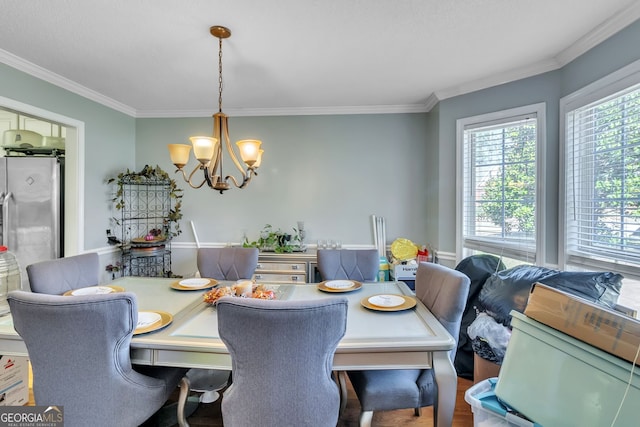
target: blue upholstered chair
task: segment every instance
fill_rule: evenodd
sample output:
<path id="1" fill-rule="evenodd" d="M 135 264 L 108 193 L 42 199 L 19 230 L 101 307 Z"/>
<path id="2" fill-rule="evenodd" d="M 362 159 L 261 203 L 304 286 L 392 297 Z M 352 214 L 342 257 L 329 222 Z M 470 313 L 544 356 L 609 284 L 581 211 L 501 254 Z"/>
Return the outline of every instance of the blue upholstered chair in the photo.
<path id="1" fill-rule="evenodd" d="M 359 281 L 376 281 L 378 277 L 379 265 L 380 263 L 378 250 L 374 249 L 344 250 L 326 250 L 322 249 L 317 251 L 317 265 L 322 280 L 336 280 L 343 279 Z M 347 385 L 345 371 L 340 371 L 335 373 L 337 381 L 340 387 L 341 395 L 340 415 L 344 412 L 347 402 Z"/>
<path id="2" fill-rule="evenodd" d="M 374 411 L 378 411 L 414 408 L 416 415 L 420 415 L 420 407 L 435 405 L 437 397 L 437 386 L 431 369 L 423 370 L 389 370 L 349 371 L 348 374 L 361 406 L 360 427 L 370 426 Z M 416 295 L 454 338 L 457 342 L 461 321 L 469 290 L 470 280 L 465 274 L 438 264 L 421 262 L 418 267 L 415 284 Z M 449 354 L 452 363 L 455 356 L 456 346 Z"/>
<path id="3" fill-rule="evenodd" d="M 197 266 L 201 277 L 212 278 L 218 280 L 228 280 L 251 279 L 257 266 L 258 262 L 259 250 L 255 248 L 228 247 L 222 248 L 199 248 L 197 254 Z"/>
<path id="4" fill-rule="evenodd" d="M 14 291 L 9 294 L 8 300 L 16 330 L 25 342 L 33 370 L 33 391 L 36 405 L 60 405 L 64 407 L 65 426 L 137 426 L 141 424 L 162 407 L 176 387 L 186 370 L 178 368 L 158 368 L 146 367 L 144 374 L 133 369 L 130 360 L 130 342 L 137 323 L 138 310 L 135 295 L 128 292 L 98 295 L 67 297 L 19 291 Z"/>
<path id="5" fill-rule="evenodd" d="M 251 279 L 257 267 L 259 252 L 257 248 L 225 247 L 221 248 L 199 248 L 197 254 L 197 266 L 201 277 L 210 278 L 218 280 L 230 280 Z M 218 391 L 228 385 L 231 372 L 211 369 L 202 369 L 194 368 L 189 370 L 181 383 L 181 391 L 178 401 L 178 419 L 181 425 L 188 425 L 184 413 L 189 390 L 202 393 L 200 397 L 200 403 L 211 403 L 218 399 Z"/>
<path id="6" fill-rule="evenodd" d="M 99 283 L 99 257 L 97 253 L 88 253 L 84 254 L 38 262 L 27 266 L 26 270 L 32 292 L 49 294 L 54 295 L 60 295 L 68 291 L 84 287 L 98 285 Z"/>
<path id="7" fill-rule="evenodd" d="M 379 255 L 377 249 L 341 250 L 328 250 L 322 249 L 317 251 L 317 266 L 321 276 L 322 280 L 327 280 L 346 279 L 360 281 L 376 281 L 379 269 Z"/>
<path id="8" fill-rule="evenodd" d="M 258 300 L 224 297 L 217 303 L 218 326 L 219 334 L 232 356 L 233 383 L 224 393 L 222 404 L 223 424 L 228 427 L 243 427 L 250 426 L 273 427 L 289 426 L 304 427 L 335 427 L 338 420 L 340 400 L 338 387 L 331 377 L 333 357 L 337 346 L 346 331 L 347 299 L 340 297 L 309 301 L 280 301 Z"/>

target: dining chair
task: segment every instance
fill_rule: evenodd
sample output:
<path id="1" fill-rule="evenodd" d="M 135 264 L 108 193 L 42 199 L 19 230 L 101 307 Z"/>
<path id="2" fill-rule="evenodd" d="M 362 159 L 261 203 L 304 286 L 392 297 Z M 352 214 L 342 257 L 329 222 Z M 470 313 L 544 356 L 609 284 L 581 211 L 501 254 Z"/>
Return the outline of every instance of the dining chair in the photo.
<path id="1" fill-rule="evenodd" d="M 259 253 L 257 248 L 224 247 L 220 248 L 199 248 L 197 252 L 197 266 L 201 277 L 210 278 L 218 280 L 230 280 L 251 279 L 257 266 Z M 219 396 L 218 391 L 227 386 L 230 378 L 230 372 L 211 369 L 191 368 L 181 382 L 181 390 L 178 400 L 178 418 L 181 425 L 188 425 L 184 413 L 189 391 L 201 393 L 199 400 L 203 403 L 211 403 L 217 400 Z"/>
<path id="2" fill-rule="evenodd" d="M 135 294 L 127 292 L 97 295 L 67 297 L 21 291 L 11 291 L 8 296 L 14 327 L 25 343 L 33 371 L 33 392 L 36 405 L 57 405 L 63 407 L 65 426 L 138 426 L 159 410 L 175 390 L 186 369 L 145 367 L 144 371 L 133 370 L 130 358 L 130 343 L 137 324 L 138 310 Z"/>
<path id="3" fill-rule="evenodd" d="M 335 427 L 338 420 L 340 400 L 338 387 L 331 378 L 333 358 L 337 345 L 346 332 L 347 299 L 342 297 L 307 301 L 303 300 L 291 301 L 263 300 L 222 297 L 217 304 L 218 331 L 232 358 L 233 382 L 224 392 L 221 409 L 224 425 L 230 427 L 260 426 L 265 427 L 297 426 L 302 427 Z"/>
<path id="4" fill-rule="evenodd" d="M 230 280 L 251 279 L 257 266 L 259 253 L 258 248 L 228 247 L 220 248 L 199 248 L 197 252 L 197 266 L 201 277 L 212 278 L 218 280 Z"/>
<path id="5" fill-rule="evenodd" d="M 379 252 L 375 249 L 341 250 L 325 249 L 321 249 L 317 251 L 317 268 L 323 281 L 343 279 L 359 281 L 377 281 L 380 264 Z M 336 380 L 340 387 L 341 402 L 340 411 L 340 415 L 344 412 L 347 402 L 347 383 L 345 371 L 335 371 Z"/>
<path id="6" fill-rule="evenodd" d="M 375 281 L 378 276 L 380 262 L 377 249 L 366 249 L 350 250 L 342 249 L 338 250 L 328 249 L 321 249 L 317 251 L 317 267 L 322 280 L 327 280 L 346 279 L 360 281 Z"/>
<path id="7" fill-rule="evenodd" d="M 348 375 L 361 406 L 360 427 L 370 427 L 374 411 L 378 411 L 414 408 L 416 416 L 420 416 L 420 407 L 435 405 L 437 401 L 437 386 L 431 369 L 415 369 L 411 370 L 379 370 L 349 371 Z M 470 280 L 465 274 L 447 267 L 433 263 L 421 262 L 418 267 L 415 284 L 416 297 L 425 305 L 455 340 L 457 344 L 461 321 L 469 290 Z M 453 364 L 457 345 L 450 351 L 449 356 Z M 434 425 L 437 425 L 436 412 L 434 410 Z"/>
<path id="8" fill-rule="evenodd" d="M 32 292 L 56 295 L 60 295 L 70 290 L 99 284 L 99 255 L 96 253 L 87 253 L 74 256 L 43 261 L 26 266 L 26 271 Z"/>

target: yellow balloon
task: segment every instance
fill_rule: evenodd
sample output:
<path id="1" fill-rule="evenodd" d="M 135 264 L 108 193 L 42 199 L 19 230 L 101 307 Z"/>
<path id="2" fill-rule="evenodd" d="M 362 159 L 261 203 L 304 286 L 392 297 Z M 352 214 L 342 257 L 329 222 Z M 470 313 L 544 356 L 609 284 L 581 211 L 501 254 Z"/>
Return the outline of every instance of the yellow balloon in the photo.
<path id="1" fill-rule="evenodd" d="M 391 245 L 391 253 L 395 259 L 402 261 L 416 258 L 419 249 L 413 242 L 408 239 L 404 238 L 397 238 Z"/>

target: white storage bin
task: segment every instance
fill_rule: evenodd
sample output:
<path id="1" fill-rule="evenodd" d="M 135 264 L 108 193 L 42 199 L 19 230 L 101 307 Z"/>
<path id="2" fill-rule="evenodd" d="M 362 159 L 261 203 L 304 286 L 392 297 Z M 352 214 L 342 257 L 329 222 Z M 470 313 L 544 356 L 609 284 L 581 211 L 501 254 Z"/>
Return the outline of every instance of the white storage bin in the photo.
<path id="1" fill-rule="evenodd" d="M 534 320 L 518 312 L 512 311 L 512 333 L 496 386 L 496 395 L 505 404 L 546 427 L 557 426 L 568 427 L 639 426 L 640 421 L 640 369 L 636 366 L 632 373 L 633 364 Z"/>
<path id="2" fill-rule="evenodd" d="M 474 427 L 509 427 L 513 426 L 520 427 L 540 427 L 539 425 L 531 422 L 507 410 L 498 400 L 495 394 L 494 389 L 498 378 L 489 378 L 474 385 L 465 392 L 465 401 L 471 405 L 473 414 L 474 423 Z"/>

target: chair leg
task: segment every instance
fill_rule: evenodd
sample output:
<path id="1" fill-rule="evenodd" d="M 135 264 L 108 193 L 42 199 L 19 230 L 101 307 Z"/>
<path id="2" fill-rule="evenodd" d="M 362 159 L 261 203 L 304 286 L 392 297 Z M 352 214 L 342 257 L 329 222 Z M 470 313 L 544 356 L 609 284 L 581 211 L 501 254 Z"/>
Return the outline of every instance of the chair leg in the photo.
<path id="1" fill-rule="evenodd" d="M 185 416 L 185 410 L 186 404 L 190 389 L 190 383 L 189 379 L 185 376 L 181 380 L 179 385 L 180 389 L 177 408 L 177 415 L 178 425 L 181 427 L 190 427 Z"/>
<path id="2" fill-rule="evenodd" d="M 417 407 L 415 408 L 414 409 L 414 414 L 416 417 L 420 417 L 421 415 L 421 407 Z"/>
<path id="3" fill-rule="evenodd" d="M 360 415 L 359 422 L 359 426 L 362 427 L 371 427 L 373 415 L 373 411 L 362 411 Z"/>
<path id="4" fill-rule="evenodd" d="M 342 416 L 345 410 L 347 403 L 347 392 L 346 375 L 346 371 L 337 371 L 338 384 L 340 388 L 340 405 L 339 416 Z"/>

